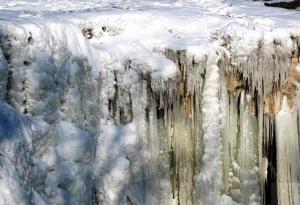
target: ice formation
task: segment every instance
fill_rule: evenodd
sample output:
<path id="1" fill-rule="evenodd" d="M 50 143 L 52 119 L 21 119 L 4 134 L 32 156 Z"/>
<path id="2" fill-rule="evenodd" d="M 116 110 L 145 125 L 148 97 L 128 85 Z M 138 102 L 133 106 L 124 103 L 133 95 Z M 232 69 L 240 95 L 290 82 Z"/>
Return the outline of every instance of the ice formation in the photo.
<path id="1" fill-rule="evenodd" d="M 299 128 L 300 36 L 298 13 L 272 8 L 265 8 L 261 2 L 209 0 L 193 1 L 91 1 L 87 4 L 79 0 L 67 1 L 65 6 L 58 1 L 4 1 L 0 1 L 0 205 L 88 205 L 168 205 L 172 204 L 189 205 L 256 205 L 261 204 L 298 205 L 300 201 L 300 155 Z"/>

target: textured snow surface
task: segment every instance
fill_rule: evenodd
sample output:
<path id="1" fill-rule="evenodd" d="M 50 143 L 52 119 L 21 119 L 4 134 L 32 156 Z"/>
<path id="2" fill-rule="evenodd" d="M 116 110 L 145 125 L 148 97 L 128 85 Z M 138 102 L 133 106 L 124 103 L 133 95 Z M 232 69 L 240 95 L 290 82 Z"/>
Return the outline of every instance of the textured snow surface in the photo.
<path id="1" fill-rule="evenodd" d="M 0 205 L 83 205 L 90 204 L 113 205 L 149 205 L 190 204 L 211 205 L 262 204 L 260 180 L 258 175 L 261 157 L 258 153 L 260 122 L 250 111 L 253 107 L 250 94 L 240 93 L 239 100 L 228 96 L 224 76 L 229 72 L 243 73 L 243 80 L 252 80 L 252 86 L 261 98 L 277 84 L 283 83 L 287 77 L 292 53 L 298 49 L 295 38 L 300 35 L 300 22 L 299 13 L 282 9 L 264 7 L 262 2 L 230 0 L 225 2 L 221 0 L 111 1 L 92 0 L 88 1 L 37 0 L 0 0 Z M 294 160 L 299 160 L 299 148 L 286 154 L 284 146 L 291 146 L 297 139 L 297 116 L 294 111 L 289 109 L 284 101 L 283 107 L 276 117 L 278 137 L 279 151 L 284 156 L 279 166 L 280 180 L 284 181 L 278 198 L 283 202 L 292 195 L 294 201 L 299 200 L 297 185 L 288 183 L 297 180 L 299 167 L 292 165 Z M 286 165 L 293 169 L 292 174 L 286 174 Z M 230 61 L 230 66 L 219 63 L 226 60 Z M 293 128 L 285 135 L 289 123 Z M 296 193 L 285 193 L 287 187 Z M 299 73 L 299 63 L 296 68 Z"/>
<path id="2" fill-rule="evenodd" d="M 217 64 L 218 59 L 217 55 L 211 54 L 210 55 L 207 62 L 207 67 L 206 80 L 203 89 L 202 111 L 203 115 L 203 122 L 202 127 L 204 134 L 203 139 L 204 143 L 203 166 L 203 170 L 200 174 L 199 179 L 200 180 L 195 183 L 199 183 L 201 188 L 200 189 L 201 198 L 204 199 L 202 203 L 205 204 L 219 204 L 219 197 L 221 194 L 221 179 L 222 175 L 220 171 L 221 171 L 221 149 L 220 126 L 220 116 L 219 87 L 219 67 L 215 64 Z"/>

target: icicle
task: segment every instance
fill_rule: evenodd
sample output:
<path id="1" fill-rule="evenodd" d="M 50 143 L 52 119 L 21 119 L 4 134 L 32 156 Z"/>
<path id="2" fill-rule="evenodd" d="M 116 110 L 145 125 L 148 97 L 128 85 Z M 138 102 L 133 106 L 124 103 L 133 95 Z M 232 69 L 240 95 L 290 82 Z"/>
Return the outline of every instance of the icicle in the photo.
<path id="1" fill-rule="evenodd" d="M 224 194 L 231 196 L 234 201 L 245 204 L 259 203 L 259 186 L 258 163 L 258 121 L 256 117 L 256 108 L 254 100 L 251 96 L 246 94 L 245 87 L 241 81 L 239 75 L 231 73 L 226 74 L 222 74 L 223 87 L 221 87 L 222 94 L 221 96 L 222 104 L 221 108 L 222 112 L 222 128 L 223 150 L 223 190 Z"/>
<path id="2" fill-rule="evenodd" d="M 263 40 L 259 41 L 257 47 L 250 52 L 246 55 L 241 56 L 237 56 L 229 51 L 226 55 L 228 59 L 223 59 L 223 65 L 227 72 L 238 72 L 242 74 L 244 81 L 250 83 L 250 89 L 253 93 L 256 89 L 260 95 L 264 95 L 269 93 L 274 89 L 278 88 L 287 80 L 290 67 L 290 60 L 292 55 L 292 51 L 290 47 L 286 44 L 292 39 L 287 39 L 286 42 L 277 43 L 265 44 Z"/>
<path id="3" fill-rule="evenodd" d="M 281 205 L 289 204 L 290 205 L 297 205 L 300 201 L 300 180 L 300 166 L 298 162 L 300 160 L 298 128 L 297 121 L 297 113 L 295 109 L 289 107 L 287 100 L 287 97 L 284 97 L 282 103 L 282 108 L 276 116 L 276 128 L 277 162 L 277 168 L 278 172 L 277 176 L 278 196 L 278 204 Z"/>
<path id="4" fill-rule="evenodd" d="M 251 112 L 251 96 L 247 95 L 242 90 L 240 98 L 239 119 L 239 135 L 237 141 L 239 142 L 238 146 L 237 159 L 238 165 L 239 163 L 238 175 L 240 183 L 240 190 L 242 198 L 241 203 L 246 204 L 259 203 L 260 199 L 259 198 L 260 193 L 259 192 L 258 160 L 258 147 L 257 120 L 255 116 L 255 113 Z"/>

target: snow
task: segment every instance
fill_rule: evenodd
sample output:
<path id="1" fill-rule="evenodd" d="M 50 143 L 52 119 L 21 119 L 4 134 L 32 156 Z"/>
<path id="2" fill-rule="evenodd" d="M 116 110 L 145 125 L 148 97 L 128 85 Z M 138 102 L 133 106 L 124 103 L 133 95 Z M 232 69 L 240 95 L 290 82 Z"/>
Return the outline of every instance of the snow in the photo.
<path id="1" fill-rule="evenodd" d="M 240 92 L 238 100 L 229 95 L 224 77 L 225 72 L 243 73 L 243 80 L 253 80 L 252 87 L 262 99 L 277 84 L 284 84 L 288 74 L 291 53 L 298 49 L 294 39 L 300 34 L 300 18 L 296 11 L 264 7 L 262 2 L 231 0 L 177 0 L 155 1 L 146 0 L 108 1 L 93 0 L 89 1 L 74 0 L 70 1 L 52 0 L 0 0 L 0 162 L 6 166 L 0 166 L 0 204 L 66 204 L 79 205 L 96 203 L 105 205 L 124 204 L 197 204 L 228 205 L 261 203 L 258 174 L 262 149 L 258 155 L 255 143 L 262 145 L 259 126 L 261 122 L 261 116 L 257 119 L 251 112 L 251 93 Z M 284 142 L 279 147 L 279 153 L 285 153 L 284 145 L 292 146 L 296 139 L 296 115 L 284 103 L 281 110 L 276 116 L 278 140 Z M 292 166 L 294 175 L 286 175 L 283 170 L 298 158 L 296 149 L 284 157 L 279 167 L 279 178 L 288 184 L 295 179 L 298 167 Z M 279 199 L 285 202 L 289 196 L 282 187 Z M 288 134 L 289 139 L 284 139 L 287 123 L 294 124 Z M 231 61 L 225 65 L 218 63 L 222 61 Z M 298 194 L 292 194 L 297 200 Z M 295 68 L 299 73 L 299 65 Z"/>
<path id="2" fill-rule="evenodd" d="M 64 121 L 57 123 L 58 142 L 57 149 L 57 153 L 59 157 L 65 160 L 68 160 L 81 161 L 90 146 L 90 141 L 91 141 L 87 133 L 82 132 L 81 130 L 75 127 L 75 126 L 68 122 L 62 122 Z M 51 154 L 56 154 L 55 151 Z"/>
<path id="3" fill-rule="evenodd" d="M 0 114 L 1 163 L 0 176 L 1 176 L 0 185 L 1 190 L 0 199 L 0 204 L 29 204 L 31 200 L 31 196 L 25 188 L 27 186 L 36 185 L 33 191 L 33 199 L 35 204 L 52 204 L 54 199 L 62 193 L 57 190 L 57 186 L 63 187 L 69 190 L 68 186 L 72 183 L 72 189 L 67 191 L 74 194 L 84 187 L 82 184 L 92 183 L 82 177 L 87 177 L 90 173 L 89 159 L 85 159 L 85 162 L 81 161 L 84 153 L 90 150 L 90 142 L 88 136 L 70 123 L 63 122 L 57 123 L 57 128 L 53 127 L 44 121 L 38 118 L 34 119 L 25 116 L 19 113 L 2 101 L 0 101 Z M 82 192 L 85 196 L 77 195 L 76 200 L 84 204 L 88 202 L 90 195 Z M 50 135 L 57 129 L 59 139 L 57 140 L 58 147 L 57 151 L 50 141 L 56 138 Z M 40 192 L 42 183 L 47 183 L 43 189 L 48 192 L 46 198 L 44 192 Z M 68 194 L 61 199 L 64 201 L 69 197 Z M 72 141 L 66 144 L 72 137 Z M 49 198 L 49 191 L 52 198 Z M 49 135 L 53 139 L 48 139 Z M 86 192 L 91 192 L 87 188 Z M 74 162 L 68 160 L 74 160 Z"/>
<path id="4" fill-rule="evenodd" d="M 112 125 L 108 122 L 103 122 L 102 126 L 103 134 L 103 138 L 98 141 L 97 155 L 96 162 L 96 168 L 95 168 L 100 176 L 98 181 L 102 195 L 99 200 L 104 204 L 117 204 L 121 201 L 125 203 L 126 201 L 126 195 L 129 195 L 130 191 L 127 187 L 129 183 L 130 175 L 134 174 L 134 170 L 137 169 L 140 163 L 139 158 L 140 153 L 139 147 L 137 141 L 137 136 L 134 124 L 128 124 L 124 126 L 118 127 Z"/>
<path id="5" fill-rule="evenodd" d="M 0 158 L 1 162 L 0 175 L 0 186 L 1 190 L 0 197 L 0 204 L 27 204 L 29 201 L 29 197 L 25 190 L 24 190 L 22 186 L 22 182 L 17 173 L 17 169 L 13 164 L 12 160 L 17 160 L 14 151 L 18 150 L 18 144 L 25 144 L 31 142 L 26 142 L 25 133 L 31 135 L 31 129 L 30 129 L 32 121 L 26 118 L 13 110 L 12 108 L 2 101 L 0 101 L 0 131 L 1 149 Z M 20 155 L 24 154 L 24 150 L 19 150 L 19 153 L 16 153 L 16 155 Z M 23 156 L 25 162 L 26 160 L 26 156 Z M 11 145 L 13 150 L 9 150 Z M 23 182 L 26 183 L 26 181 Z"/>
<path id="6" fill-rule="evenodd" d="M 221 161 L 221 155 L 222 145 L 220 134 L 220 115 L 219 117 L 220 109 L 220 104 L 218 94 L 219 96 L 219 67 L 216 65 L 218 61 L 218 56 L 211 54 L 207 62 L 207 67 L 206 80 L 203 89 L 202 111 L 203 115 L 203 122 L 202 127 L 204 134 L 203 139 L 204 143 L 203 166 L 203 170 L 200 174 L 198 183 L 200 184 L 200 194 L 201 202 L 197 202 L 200 204 L 219 204 L 219 197 L 221 194 L 221 190 L 220 190 L 222 182 L 221 181 L 222 175 L 220 171 Z"/>

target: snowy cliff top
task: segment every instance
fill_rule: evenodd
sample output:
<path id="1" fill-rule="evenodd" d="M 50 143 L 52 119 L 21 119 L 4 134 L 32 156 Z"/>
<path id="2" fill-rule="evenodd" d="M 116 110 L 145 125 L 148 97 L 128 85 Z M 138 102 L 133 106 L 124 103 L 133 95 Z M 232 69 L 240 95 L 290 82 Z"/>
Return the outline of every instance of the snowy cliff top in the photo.
<path id="1" fill-rule="evenodd" d="M 226 1 L 218 0 L 168 0 L 164 1 L 140 0 L 125 0 L 121 1 L 95 0 L 86 1 L 78 0 L 63 1 L 59 0 L 0 0 L 0 31 L 13 25 L 34 36 L 41 31 L 36 31 L 42 28 L 53 35 L 57 27 L 72 33 L 59 34 L 55 36 L 72 36 L 76 29 L 68 29 L 71 25 L 80 28 L 86 35 L 90 35 L 91 39 L 85 40 L 90 42 L 91 48 L 108 52 L 110 56 L 119 57 L 137 56 L 137 59 L 145 59 L 145 53 L 149 53 L 158 48 L 166 48 L 185 49 L 200 56 L 208 52 L 207 48 L 220 45 L 224 36 L 230 36 L 234 43 L 231 42 L 231 51 L 242 55 L 256 47 L 260 41 L 266 43 L 278 40 L 288 47 L 292 47 L 290 35 L 300 35 L 300 11 L 291 11 L 279 8 L 264 7 L 263 2 L 258 2 L 242 0 L 230 0 Z M 149 65 L 157 63 L 157 58 L 154 62 L 151 58 Z"/>
<path id="2" fill-rule="evenodd" d="M 161 27 L 165 27 L 172 29 L 171 27 L 180 28 L 182 33 L 187 34 L 198 32 L 198 34 L 206 31 L 206 27 L 210 29 L 209 33 L 214 30 L 224 28 L 229 24 L 239 24 L 254 30 L 263 30 L 270 31 L 276 28 L 297 28 L 300 24 L 300 17 L 299 11 L 292 11 L 279 8 L 273 8 L 265 7 L 261 1 L 256 2 L 249 0 L 158 0 L 89 0 L 89 1 L 75 0 L 0 0 L 0 20 L 25 22 L 34 21 L 40 19 L 50 19 L 58 21 L 77 19 L 87 19 L 91 20 L 96 19 L 114 19 L 138 26 L 144 26 L 145 20 L 150 28 Z"/>

